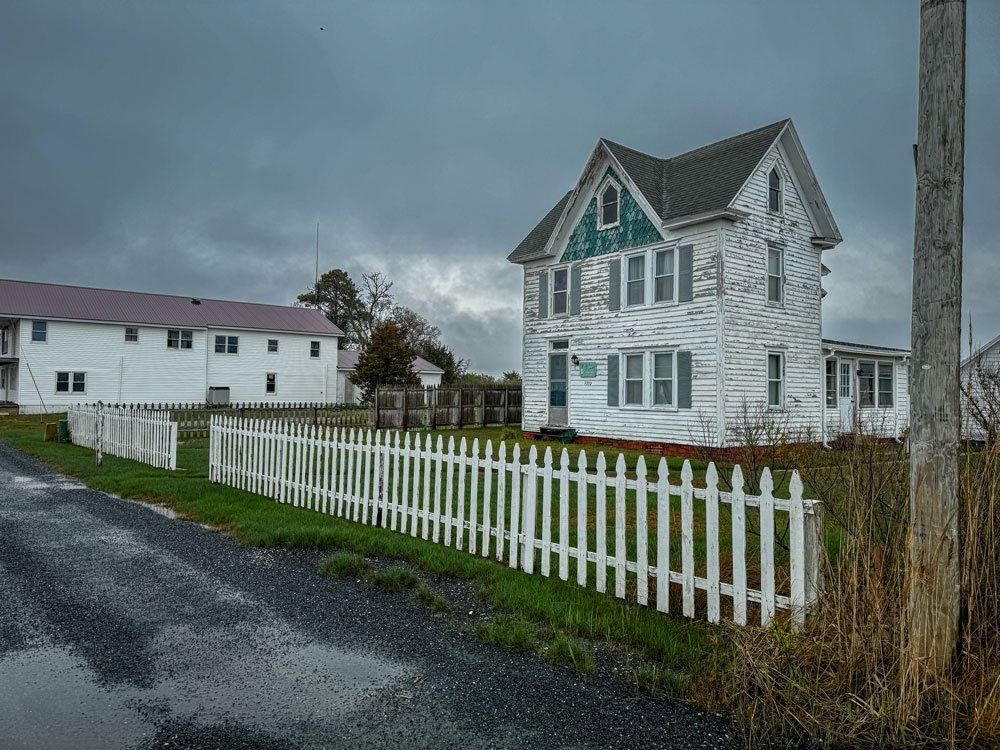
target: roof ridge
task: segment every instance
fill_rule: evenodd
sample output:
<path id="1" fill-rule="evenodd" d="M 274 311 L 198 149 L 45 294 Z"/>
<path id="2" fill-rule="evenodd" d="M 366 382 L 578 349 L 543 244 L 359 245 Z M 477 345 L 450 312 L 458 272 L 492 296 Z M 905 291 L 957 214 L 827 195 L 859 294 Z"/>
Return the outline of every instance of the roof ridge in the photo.
<path id="1" fill-rule="evenodd" d="M 668 162 L 695 154 L 704 150 L 717 147 L 726 143 L 758 134 L 768 129 L 779 125 L 783 126 L 791 120 L 791 118 L 784 118 L 784 119 L 762 126 L 750 131 L 746 131 L 696 148 L 661 160 L 665 162 Z"/>
<path id="2" fill-rule="evenodd" d="M 318 308 L 299 307 L 295 305 L 283 305 L 279 304 L 204 297 L 196 297 L 192 295 L 167 294 L 163 293 L 87 286 L 76 284 L 65 284 L 50 282 L 44 282 L 18 279 L 0 278 L 0 282 L 8 282 L 34 285 L 107 292 L 170 298 L 186 300 L 198 299 L 199 301 L 218 302 L 230 304 L 251 305 L 292 309 L 318 310 Z"/>

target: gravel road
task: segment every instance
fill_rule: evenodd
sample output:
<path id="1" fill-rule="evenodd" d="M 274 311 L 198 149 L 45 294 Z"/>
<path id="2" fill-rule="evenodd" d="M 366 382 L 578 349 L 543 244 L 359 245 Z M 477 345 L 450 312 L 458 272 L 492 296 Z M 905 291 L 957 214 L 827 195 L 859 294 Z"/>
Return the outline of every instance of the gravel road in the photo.
<path id="1" fill-rule="evenodd" d="M 439 748 L 711 748 L 743 746 L 727 722 L 687 706 L 644 698 L 621 681 L 583 677 L 531 655 L 486 645 L 414 602 L 411 596 L 384 593 L 355 580 L 329 580 L 318 573 L 316 556 L 244 547 L 226 536 L 143 505 L 95 491 L 0 443 L 0 747 L 5 748 Z"/>

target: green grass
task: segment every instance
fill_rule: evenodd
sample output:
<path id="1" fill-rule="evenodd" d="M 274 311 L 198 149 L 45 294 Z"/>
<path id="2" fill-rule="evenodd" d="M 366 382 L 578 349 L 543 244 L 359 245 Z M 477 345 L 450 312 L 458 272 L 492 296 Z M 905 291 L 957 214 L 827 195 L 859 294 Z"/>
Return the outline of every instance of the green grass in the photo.
<path id="1" fill-rule="evenodd" d="M 367 561 L 359 555 L 349 552 L 339 552 L 326 559 L 321 571 L 333 578 L 361 577 L 367 572 L 369 565 Z"/>
<path id="2" fill-rule="evenodd" d="M 411 570 L 407 568 L 396 567 L 385 571 L 378 571 L 371 576 L 371 580 L 374 585 L 381 590 L 389 592 L 397 592 L 415 588 L 420 582 L 419 577 Z"/>
<path id="3" fill-rule="evenodd" d="M 593 673 L 597 667 L 593 656 L 589 649 L 578 641 L 563 634 L 558 634 L 546 652 L 546 657 L 553 663 L 573 668 L 584 673 Z"/>
<path id="4" fill-rule="evenodd" d="M 449 607 L 447 600 L 443 597 L 432 590 L 425 584 L 420 582 L 414 590 L 414 595 L 417 600 L 429 608 L 434 612 L 441 613 L 448 611 Z"/>
<path id="5" fill-rule="evenodd" d="M 192 440 L 178 445 L 178 472 L 170 472 L 106 455 L 103 466 L 95 467 L 93 451 L 71 445 L 44 442 L 37 417 L 0 418 L 0 438 L 93 487 L 126 497 L 164 503 L 186 518 L 223 529 L 242 542 L 253 546 L 322 549 L 406 562 L 429 574 L 469 580 L 491 606 L 572 638 L 607 642 L 630 648 L 655 665 L 691 676 L 692 684 L 730 658 L 730 650 L 717 629 L 698 622 L 665 615 L 559 579 L 526 574 L 489 559 L 413 537 L 298 508 L 208 481 L 207 440 Z"/>
<path id="6" fill-rule="evenodd" d="M 475 631 L 477 637 L 487 643 L 498 644 L 510 648 L 529 651 L 534 651 L 539 647 L 541 640 L 538 626 L 533 622 L 516 615 L 501 614 L 483 622 L 477 624 Z"/>
<path id="7" fill-rule="evenodd" d="M 653 665 L 648 663 L 633 671 L 633 680 L 637 687 L 655 696 L 672 697 L 683 697 L 690 691 L 690 676 L 683 673 Z"/>

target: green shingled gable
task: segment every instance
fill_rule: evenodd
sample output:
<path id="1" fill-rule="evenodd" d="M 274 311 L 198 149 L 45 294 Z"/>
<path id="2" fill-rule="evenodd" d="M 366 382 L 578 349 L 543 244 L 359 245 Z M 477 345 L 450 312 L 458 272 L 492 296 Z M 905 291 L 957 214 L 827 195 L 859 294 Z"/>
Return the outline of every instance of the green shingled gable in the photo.
<path id="1" fill-rule="evenodd" d="M 622 187 L 620 203 L 620 224 L 616 227 L 599 231 L 597 219 L 597 198 L 595 194 L 569 239 L 561 261 L 574 261 L 655 243 L 661 240 L 662 236 L 626 188 Z M 609 167 L 604 177 L 612 176 L 620 185 L 622 181 Z M 599 185 L 603 184 L 603 177 Z"/>

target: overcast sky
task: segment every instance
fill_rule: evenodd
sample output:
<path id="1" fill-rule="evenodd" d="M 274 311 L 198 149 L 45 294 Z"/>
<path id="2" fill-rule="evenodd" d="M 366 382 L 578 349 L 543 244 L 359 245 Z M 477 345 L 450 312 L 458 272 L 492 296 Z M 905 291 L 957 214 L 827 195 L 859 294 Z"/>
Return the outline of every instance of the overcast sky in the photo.
<path id="1" fill-rule="evenodd" d="M 824 335 L 908 347 L 918 49 L 918 0 L 811 2 L 419 2 L 85 1 L 2 0 L 0 12 L 0 277 L 287 304 L 313 283 L 315 224 L 321 223 L 321 267 L 384 271 L 395 281 L 397 297 L 441 327 L 446 341 L 478 371 L 520 369 L 521 272 L 504 258 L 577 177 L 600 136 L 662 157 L 791 116 L 846 241 L 823 257 L 833 273 L 825 279 Z M 964 300 L 980 340 L 1000 334 L 1000 256 L 990 223 L 1000 210 L 1000 1 L 969 0 Z"/>

